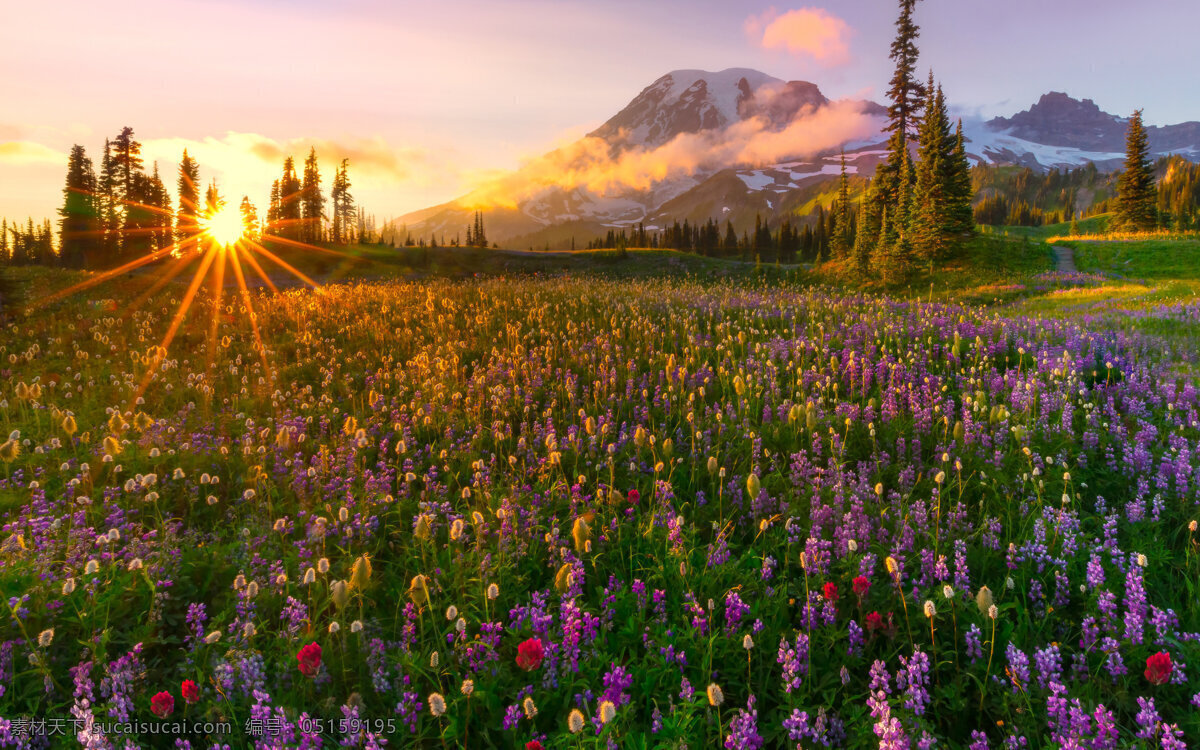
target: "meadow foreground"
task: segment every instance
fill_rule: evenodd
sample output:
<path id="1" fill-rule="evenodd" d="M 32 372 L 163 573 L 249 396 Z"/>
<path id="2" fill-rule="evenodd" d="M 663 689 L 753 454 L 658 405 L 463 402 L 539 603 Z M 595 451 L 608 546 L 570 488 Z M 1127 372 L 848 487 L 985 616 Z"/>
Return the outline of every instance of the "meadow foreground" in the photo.
<path id="1" fill-rule="evenodd" d="M 1193 368 L 1138 328 L 1091 329 L 1069 320 L 756 282 L 567 278 L 374 283 L 197 299 L 167 351 L 157 346 L 175 319 L 180 290 L 169 288 L 136 309 L 92 291 L 18 319 L 4 331 L 0 367 L 0 571 L 8 610 L 0 639 L 0 746 L 177 747 L 760 747 L 1181 748 L 1200 744 L 1200 533 L 1200 397 Z M 151 723 L 186 722 L 177 733 L 155 735 Z M 1188 310 L 1147 310 L 1167 321 Z"/>

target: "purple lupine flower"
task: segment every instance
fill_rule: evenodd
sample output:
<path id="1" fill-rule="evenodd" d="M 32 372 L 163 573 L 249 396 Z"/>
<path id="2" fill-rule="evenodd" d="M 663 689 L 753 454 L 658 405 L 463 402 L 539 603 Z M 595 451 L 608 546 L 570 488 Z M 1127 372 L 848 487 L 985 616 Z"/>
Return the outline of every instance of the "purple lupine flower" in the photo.
<path id="1" fill-rule="evenodd" d="M 790 694 L 793 690 L 798 689 L 802 683 L 803 677 L 807 672 L 809 641 L 807 634 L 798 632 L 793 643 L 789 643 L 786 638 L 781 638 L 777 652 L 777 662 L 783 667 L 783 685 L 785 692 Z"/>
<path id="2" fill-rule="evenodd" d="M 897 686 L 906 690 L 905 706 L 918 716 L 923 715 L 931 700 L 928 690 L 929 681 L 930 661 L 928 655 L 917 649 L 910 658 L 900 657 L 903 667 L 897 674 Z"/>
<path id="3" fill-rule="evenodd" d="M 757 750 L 763 747 L 763 740 L 757 729 L 757 711 L 754 707 L 755 698 L 752 694 L 748 699 L 746 709 L 739 709 L 730 723 L 729 732 L 725 740 L 724 747 L 728 750 Z"/>
<path id="4" fill-rule="evenodd" d="M 972 663 L 982 659 L 983 655 L 982 640 L 982 630 L 973 622 L 964 637 L 967 648 L 967 654 Z"/>
<path id="5" fill-rule="evenodd" d="M 739 624 L 745 615 L 749 614 L 751 608 L 741 600 L 737 592 L 731 590 L 726 594 L 725 601 L 725 630 L 728 635 L 736 632 Z"/>

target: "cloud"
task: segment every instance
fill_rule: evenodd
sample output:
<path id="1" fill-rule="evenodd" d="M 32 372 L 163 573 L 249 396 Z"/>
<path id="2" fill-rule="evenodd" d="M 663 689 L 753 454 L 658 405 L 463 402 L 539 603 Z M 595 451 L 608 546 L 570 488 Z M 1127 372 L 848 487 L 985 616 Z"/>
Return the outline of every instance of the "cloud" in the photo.
<path id="1" fill-rule="evenodd" d="M 833 67 L 850 62 L 848 40 L 854 31 L 845 21 L 821 8 L 807 7 L 786 11 L 780 15 L 773 7 L 761 15 L 748 18 L 745 25 L 746 31 L 755 42 L 767 50 L 782 50 L 797 56 L 810 58 L 823 65 Z"/>
<path id="2" fill-rule="evenodd" d="M 9 141 L 0 143 L 0 163 L 5 163 L 17 165 L 44 164 L 50 163 L 66 165 L 66 155 L 42 144 L 30 141 Z"/>
<path id="3" fill-rule="evenodd" d="M 570 189 L 583 188 L 598 196 L 615 195 L 628 190 L 647 191 L 662 182 L 731 167 L 758 167 L 794 158 L 803 158 L 836 148 L 843 143 L 878 135 L 880 124 L 877 119 L 863 113 L 861 102 L 837 101 L 819 108 L 802 110 L 783 128 L 772 128 L 766 119 L 757 117 L 740 121 L 724 129 L 681 134 L 659 148 L 634 148 L 614 155 L 611 145 L 602 138 L 588 137 L 545 155 L 528 160 L 517 171 L 497 177 L 491 174 L 479 182 L 477 189 L 461 202 L 465 205 L 515 207 L 519 202 L 554 188 Z"/>

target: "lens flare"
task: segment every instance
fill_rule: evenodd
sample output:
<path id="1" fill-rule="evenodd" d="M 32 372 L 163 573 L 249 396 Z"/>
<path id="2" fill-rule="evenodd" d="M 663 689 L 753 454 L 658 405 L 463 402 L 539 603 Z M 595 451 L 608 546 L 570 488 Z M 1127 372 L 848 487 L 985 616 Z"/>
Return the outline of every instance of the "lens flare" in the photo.
<path id="1" fill-rule="evenodd" d="M 205 234 L 221 246 L 226 246 L 234 244 L 242 238 L 244 233 L 244 227 L 242 218 L 237 210 L 231 207 L 221 207 L 201 223 Z"/>

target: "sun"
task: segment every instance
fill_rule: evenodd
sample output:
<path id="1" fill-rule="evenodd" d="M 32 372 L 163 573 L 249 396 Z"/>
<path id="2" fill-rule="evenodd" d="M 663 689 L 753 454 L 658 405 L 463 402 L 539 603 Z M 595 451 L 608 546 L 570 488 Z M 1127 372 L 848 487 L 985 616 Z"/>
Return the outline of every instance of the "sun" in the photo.
<path id="1" fill-rule="evenodd" d="M 237 209 L 230 207 L 222 207 L 202 222 L 204 233 L 222 247 L 234 244 L 244 236 L 244 227 L 242 217 Z"/>

